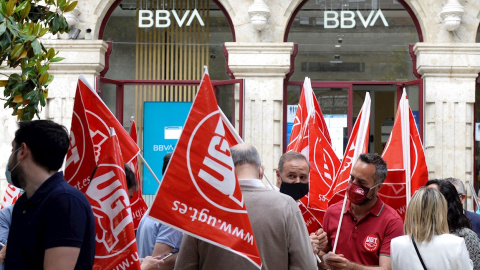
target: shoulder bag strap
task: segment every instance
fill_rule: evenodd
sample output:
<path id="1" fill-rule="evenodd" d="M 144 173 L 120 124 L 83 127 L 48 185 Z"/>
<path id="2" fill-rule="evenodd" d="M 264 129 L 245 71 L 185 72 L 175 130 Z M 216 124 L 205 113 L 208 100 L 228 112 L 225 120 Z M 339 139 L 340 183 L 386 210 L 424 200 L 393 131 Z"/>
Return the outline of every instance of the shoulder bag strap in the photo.
<path id="1" fill-rule="evenodd" d="M 419 258 L 424 270 L 428 270 L 427 269 L 420 254 L 414 239 L 412 235 L 412 241 L 417 254 Z"/>

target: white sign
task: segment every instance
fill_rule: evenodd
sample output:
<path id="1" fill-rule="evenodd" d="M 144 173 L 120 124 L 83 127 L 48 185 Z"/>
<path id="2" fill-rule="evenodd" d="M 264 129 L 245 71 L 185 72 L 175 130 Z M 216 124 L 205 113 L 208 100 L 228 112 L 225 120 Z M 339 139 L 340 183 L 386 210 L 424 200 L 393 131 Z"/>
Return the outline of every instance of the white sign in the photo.
<path id="1" fill-rule="evenodd" d="M 324 118 L 332 141 L 332 147 L 335 153 L 339 159 L 342 159 L 344 154 L 343 152 L 344 144 L 344 134 L 343 130 L 347 127 L 348 122 L 347 119 L 347 115 L 334 115 L 324 114 Z"/>
<path id="2" fill-rule="evenodd" d="M 191 12 L 190 10 L 185 11 L 185 12 L 181 18 L 180 17 L 176 10 L 158 10 L 154 11 L 146 10 L 139 10 L 139 16 L 138 27 L 143 28 L 149 28 L 154 26 L 158 28 L 165 28 L 170 26 L 172 21 L 170 15 L 173 14 L 174 19 L 178 26 L 182 27 L 187 20 L 186 26 L 190 26 L 195 18 L 201 26 L 205 26 L 204 22 L 201 17 L 197 9 L 195 9 Z"/>
<path id="3" fill-rule="evenodd" d="M 178 140 L 179 139 L 182 132 L 183 128 L 182 126 L 166 126 L 164 129 L 164 139 L 174 139 Z"/>
<path id="4" fill-rule="evenodd" d="M 362 13 L 359 11 L 353 12 L 355 11 L 324 11 L 324 28 L 332 29 L 333 28 L 338 28 L 338 27 L 347 29 L 350 28 L 354 28 L 356 25 L 356 17 L 358 17 L 365 29 L 369 26 L 374 26 L 378 19 L 380 18 L 384 26 L 387 27 L 389 26 L 380 8 L 377 11 L 371 10 L 367 18 L 363 17 Z"/>

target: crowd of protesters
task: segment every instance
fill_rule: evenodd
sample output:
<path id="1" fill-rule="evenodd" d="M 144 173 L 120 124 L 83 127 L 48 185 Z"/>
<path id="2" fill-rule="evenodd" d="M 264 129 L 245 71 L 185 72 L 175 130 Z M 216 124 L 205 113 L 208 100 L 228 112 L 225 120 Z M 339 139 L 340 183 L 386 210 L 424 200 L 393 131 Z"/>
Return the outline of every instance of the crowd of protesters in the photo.
<path id="1" fill-rule="evenodd" d="M 466 193 L 462 182 L 454 178 L 429 180 L 423 188 L 415 192 L 408 205 L 404 222 L 394 209 L 384 203 L 377 195 L 387 175 L 387 163 L 377 154 L 361 154 L 352 168 L 346 194 L 347 199 L 345 207 L 339 202 L 330 206 L 325 214 L 322 228 L 309 235 L 300 210 L 296 202 L 309 192 L 310 164 L 303 154 L 291 152 L 284 154 L 279 161 L 277 174 L 277 190 L 265 187 L 262 181 L 264 169 L 257 150 L 252 145 L 240 144 L 230 148 L 231 154 L 264 269 L 480 269 L 480 215 L 464 210 L 462 202 Z M 25 191 L 14 206 L 0 212 L 0 243 L 4 246 L 0 252 L 0 261 L 6 269 L 92 269 L 95 255 L 95 219 L 89 203 L 84 194 L 66 182 L 60 170 L 69 145 L 68 133 L 64 127 L 51 121 L 38 120 L 27 122 L 21 122 L 12 142 L 12 152 L 8 160 L 6 170 L 7 182 Z M 136 238 L 142 269 L 257 269 L 248 259 L 200 239 L 190 236 L 155 221 L 144 215 L 136 233 Z M 134 191 L 136 183 L 134 174 L 126 169 L 128 188 Z M 169 154 L 164 161 L 164 172 L 169 159 Z"/>

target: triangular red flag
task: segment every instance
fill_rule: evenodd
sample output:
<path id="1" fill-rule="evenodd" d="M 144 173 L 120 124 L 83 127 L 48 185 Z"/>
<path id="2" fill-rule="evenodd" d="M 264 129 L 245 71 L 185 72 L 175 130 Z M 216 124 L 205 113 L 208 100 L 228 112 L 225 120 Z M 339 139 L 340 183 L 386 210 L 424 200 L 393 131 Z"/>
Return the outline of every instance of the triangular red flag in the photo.
<path id="1" fill-rule="evenodd" d="M 305 128 L 308 122 L 307 117 L 314 112 L 315 116 L 318 125 L 320 130 L 324 135 L 329 144 L 331 144 L 331 140 L 327 126 L 324 117 L 312 88 L 310 79 L 306 76 L 302 89 L 291 133 L 289 142 L 287 148 L 287 152 L 292 151 L 301 152 L 297 151 L 299 147 L 294 145 L 298 143 L 301 144 L 302 132 Z M 295 148 L 297 150 L 293 150 Z"/>
<path id="2" fill-rule="evenodd" d="M 315 213 L 318 220 L 323 223 L 323 217 L 328 207 L 328 202 L 327 195 L 331 188 L 334 182 L 334 178 L 337 171 L 340 167 L 340 162 L 333 149 L 318 127 L 311 119 L 309 126 L 309 134 L 308 138 L 310 150 L 309 153 L 309 160 L 311 165 L 310 176 L 310 183 L 308 207 Z"/>
<path id="3" fill-rule="evenodd" d="M 1 204 L 0 209 L 2 209 L 10 206 L 16 203 L 16 202 L 21 195 L 20 189 L 10 184 L 7 184 L 7 188 L 6 188 L 4 197 Z"/>
<path id="4" fill-rule="evenodd" d="M 329 201 L 329 206 L 343 199 L 350 176 L 351 170 L 361 153 L 365 153 L 368 152 L 369 125 L 371 101 L 368 91 L 366 94 L 364 103 L 358 116 L 349 139 L 345 153 L 340 166 L 336 174 L 334 182 L 326 197 Z"/>
<path id="5" fill-rule="evenodd" d="M 297 203 L 299 207 L 306 225 L 307 226 L 307 230 L 309 234 L 316 232 L 318 229 L 322 228 L 322 223 L 318 220 L 316 216 L 318 215 L 322 217 L 323 219 L 324 213 L 322 210 L 322 214 L 315 213 L 314 210 L 306 207 L 306 202 L 308 202 L 308 195 L 304 196 L 304 197 L 297 201 Z"/>
<path id="6" fill-rule="evenodd" d="M 335 174 L 341 164 L 331 145 L 327 127 L 322 113 L 312 89 L 310 79 L 306 78 L 304 84 L 299 102 L 295 119 L 287 151 L 292 151 L 299 152 L 305 155 L 310 163 L 310 186 L 308 195 L 303 198 L 302 201 L 306 208 L 304 212 L 304 219 L 306 223 L 318 221 L 322 224 L 324 215 L 328 206 L 328 201 L 325 197 L 333 182 Z M 315 215 L 315 220 L 311 219 L 311 215 Z M 307 227 L 312 228 L 315 226 L 308 226 Z"/>
<path id="7" fill-rule="evenodd" d="M 100 97 L 99 97 L 82 76 L 80 76 L 77 87 L 80 91 L 88 122 L 91 136 L 94 146 L 96 160 L 99 160 L 105 151 L 105 143 L 109 136 L 109 129 L 110 127 L 114 128 L 120 142 L 121 142 L 120 146 L 124 162 L 130 162 L 140 151 L 136 143 L 131 138 L 122 125 L 104 103 Z"/>
<path id="8" fill-rule="evenodd" d="M 401 217 L 404 218 L 408 201 L 415 191 L 426 184 L 428 180 L 428 171 L 425 159 L 423 148 L 413 115 L 409 106 L 407 97 L 404 90 L 398 106 L 397 112 L 391 134 L 383 153 L 382 156 L 387 164 L 388 169 L 388 173 L 383 186 L 379 193 L 380 198 L 386 203 L 398 212 Z M 410 194 L 407 198 L 406 194 Z"/>
<path id="9" fill-rule="evenodd" d="M 65 178 L 69 184 L 75 187 L 85 193 L 89 185 L 92 172 L 97 164 L 96 162 L 93 143 L 90 134 L 91 134 L 85 110 L 80 83 L 78 83 L 76 90 L 72 118 L 70 134 L 70 145 L 66 156 L 65 169 Z"/>
<path id="10" fill-rule="evenodd" d="M 240 188 L 234 170 L 233 162 L 229 149 L 238 142 L 230 142 L 228 138 L 235 138 L 235 131 L 226 123 L 218 106 L 208 73 L 205 74 L 178 142 L 153 203 L 149 211 L 150 216 L 170 226 L 183 231 L 195 237 L 233 252 L 245 258 L 254 264 L 257 268 L 261 268 L 261 261 Z"/>
<path id="11" fill-rule="evenodd" d="M 136 192 L 134 192 L 132 197 L 130 200 L 131 209 L 133 218 L 134 229 L 137 229 L 141 219 L 145 213 L 148 209 L 148 207 L 144 200 L 142 196 L 141 186 L 141 180 L 138 165 L 138 157 L 134 157 L 129 163 L 127 163 L 134 173 L 137 183 L 138 188 Z M 137 133 L 136 128 L 135 121 L 132 120 L 132 124 L 130 132 L 130 136 L 135 143 L 137 143 Z"/>
<path id="12" fill-rule="evenodd" d="M 96 225 L 95 233 L 96 237 L 95 257 L 93 269 L 97 270 L 106 269 L 140 269 L 138 252 L 133 225 L 132 215 L 130 207 L 125 177 L 124 166 L 117 136 L 113 135 L 105 140 L 105 153 L 96 170 L 92 180 L 86 192 L 86 195 L 92 207 L 94 213 Z"/>

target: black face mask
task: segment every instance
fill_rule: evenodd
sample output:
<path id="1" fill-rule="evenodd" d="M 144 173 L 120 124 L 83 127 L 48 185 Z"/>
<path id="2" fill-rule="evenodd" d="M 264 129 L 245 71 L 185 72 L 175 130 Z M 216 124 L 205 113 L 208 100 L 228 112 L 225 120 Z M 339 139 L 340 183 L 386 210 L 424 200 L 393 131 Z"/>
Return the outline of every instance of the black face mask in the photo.
<path id="1" fill-rule="evenodd" d="M 296 201 L 300 199 L 306 195 L 309 191 L 309 184 L 307 183 L 287 183 L 282 181 L 280 188 L 280 192 L 282 193 L 290 196 Z"/>

